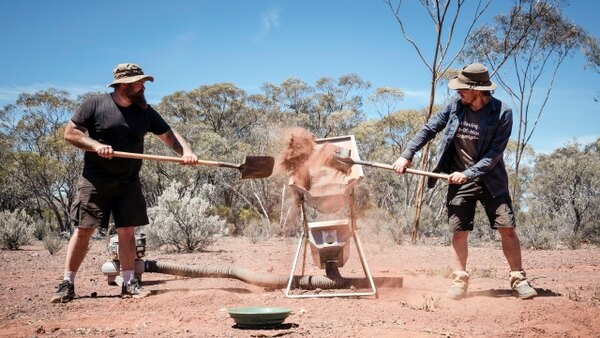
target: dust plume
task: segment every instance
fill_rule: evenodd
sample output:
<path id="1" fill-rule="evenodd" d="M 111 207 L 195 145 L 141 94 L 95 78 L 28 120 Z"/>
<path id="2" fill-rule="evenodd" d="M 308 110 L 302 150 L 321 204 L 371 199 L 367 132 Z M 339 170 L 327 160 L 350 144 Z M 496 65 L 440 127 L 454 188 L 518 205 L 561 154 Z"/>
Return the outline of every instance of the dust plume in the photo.
<path id="1" fill-rule="evenodd" d="M 284 143 L 285 147 L 278 156 L 276 172 L 288 172 L 294 179 L 297 185 L 307 190 L 311 189 L 311 180 L 319 179 L 318 172 L 324 167 L 331 168 L 337 173 L 345 175 L 349 173 L 351 166 L 337 159 L 337 155 L 342 148 L 332 143 L 324 143 L 317 149 L 316 136 L 303 128 L 295 128 L 288 131 L 284 138 Z"/>

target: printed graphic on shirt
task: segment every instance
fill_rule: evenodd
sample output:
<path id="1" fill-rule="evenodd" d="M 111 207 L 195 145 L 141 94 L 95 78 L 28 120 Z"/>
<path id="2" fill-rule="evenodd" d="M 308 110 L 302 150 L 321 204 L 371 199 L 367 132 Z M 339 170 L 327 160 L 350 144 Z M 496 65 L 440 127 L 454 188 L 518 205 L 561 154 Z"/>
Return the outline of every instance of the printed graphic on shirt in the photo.
<path id="1" fill-rule="evenodd" d="M 477 146 L 480 134 L 479 121 L 479 117 L 478 113 L 470 111 L 467 107 L 464 117 L 460 123 L 453 141 L 454 150 L 452 164 L 452 169 L 455 171 L 463 171 L 475 164 L 477 156 Z"/>
<path id="2" fill-rule="evenodd" d="M 479 125 L 465 120 L 461 121 L 458 129 L 457 130 L 456 137 L 461 139 L 470 140 L 468 141 L 478 140 L 479 138 Z"/>

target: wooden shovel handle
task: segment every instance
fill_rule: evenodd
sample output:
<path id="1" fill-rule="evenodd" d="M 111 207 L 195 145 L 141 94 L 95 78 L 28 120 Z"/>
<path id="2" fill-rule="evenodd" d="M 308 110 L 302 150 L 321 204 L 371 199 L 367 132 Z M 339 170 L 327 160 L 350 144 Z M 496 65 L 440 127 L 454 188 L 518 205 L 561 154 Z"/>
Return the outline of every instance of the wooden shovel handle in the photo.
<path id="1" fill-rule="evenodd" d="M 419 170 L 418 169 L 406 168 L 406 172 L 419 175 L 431 177 L 446 180 L 448 180 L 449 176 L 450 175 L 444 174 L 431 172 Z"/>
<path id="2" fill-rule="evenodd" d="M 441 179 L 448 180 L 449 175 L 445 174 L 431 172 L 419 170 L 418 169 L 406 168 L 406 172 L 411 174 L 415 174 L 425 176 Z M 390 170 L 394 170 L 392 165 L 380 163 L 355 160 L 354 159 L 354 163 L 364 165 Z"/>
<path id="3" fill-rule="evenodd" d="M 147 154 L 133 153 L 118 151 L 114 151 L 113 154 L 114 157 L 125 158 L 137 159 L 148 160 L 152 160 L 166 162 L 185 163 L 184 159 L 177 157 L 173 157 L 158 155 L 151 155 Z M 227 163 L 215 161 L 203 160 L 198 160 L 192 164 L 197 165 L 227 167 L 238 168 L 238 165 Z"/>

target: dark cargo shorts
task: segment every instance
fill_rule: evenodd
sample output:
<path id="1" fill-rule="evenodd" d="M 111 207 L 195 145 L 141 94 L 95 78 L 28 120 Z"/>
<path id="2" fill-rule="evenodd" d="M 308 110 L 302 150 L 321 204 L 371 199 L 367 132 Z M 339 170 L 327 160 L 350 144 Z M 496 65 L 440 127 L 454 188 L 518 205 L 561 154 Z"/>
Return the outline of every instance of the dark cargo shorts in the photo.
<path id="1" fill-rule="evenodd" d="M 129 183 L 118 182 L 104 183 L 92 183 L 83 177 L 80 177 L 77 184 L 77 194 L 71 210 L 71 218 L 75 227 L 92 228 L 98 227 L 107 228 L 112 214 L 116 229 L 122 227 L 145 225 L 149 223 L 145 201 L 139 180 Z"/>
<path id="2" fill-rule="evenodd" d="M 461 185 L 449 185 L 447 199 L 448 216 L 450 229 L 452 232 L 465 231 L 472 231 L 477 201 L 480 201 L 484 208 L 490 223 L 491 228 L 496 229 L 502 227 L 508 227 L 513 228 L 517 226 L 509 193 L 495 198 L 492 197 L 482 182 L 476 181 Z"/>

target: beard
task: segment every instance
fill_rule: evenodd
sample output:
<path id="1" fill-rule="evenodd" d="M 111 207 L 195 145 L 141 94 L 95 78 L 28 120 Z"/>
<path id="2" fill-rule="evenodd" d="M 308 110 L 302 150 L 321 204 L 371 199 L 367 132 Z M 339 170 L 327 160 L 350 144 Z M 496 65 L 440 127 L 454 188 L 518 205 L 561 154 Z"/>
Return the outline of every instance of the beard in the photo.
<path id="1" fill-rule="evenodd" d="M 143 90 L 140 90 L 136 91 L 133 87 L 129 85 L 125 85 L 124 96 L 128 98 L 132 103 L 145 110 L 148 106 L 148 104 L 145 98 Z"/>

